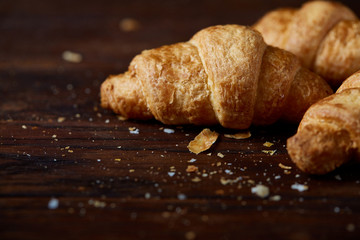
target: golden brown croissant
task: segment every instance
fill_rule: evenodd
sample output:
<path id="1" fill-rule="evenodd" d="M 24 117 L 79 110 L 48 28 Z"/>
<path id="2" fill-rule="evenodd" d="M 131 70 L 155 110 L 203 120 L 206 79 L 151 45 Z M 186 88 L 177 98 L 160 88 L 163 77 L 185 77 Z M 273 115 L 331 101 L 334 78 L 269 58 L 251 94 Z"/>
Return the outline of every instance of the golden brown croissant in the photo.
<path id="1" fill-rule="evenodd" d="M 258 21 L 253 27 L 263 34 L 264 39 L 267 44 L 287 50 L 298 56 L 302 62 L 304 66 L 314 71 L 327 80 L 332 87 L 337 87 L 349 76 L 360 68 L 360 22 L 357 17 L 350 9 L 339 3 L 324 1 L 311 1 L 306 3 L 299 9 L 284 8 L 275 10 L 267 14 Z"/>
<path id="2" fill-rule="evenodd" d="M 288 139 L 287 144 L 288 153 L 295 164 L 303 171 L 314 174 L 323 174 L 333 170 L 342 164 L 352 159 L 360 160 L 360 70 L 347 79 L 341 86 L 336 93 L 312 105 L 305 114 L 300 124 L 298 131 L 295 136 Z"/>
<path id="3" fill-rule="evenodd" d="M 101 86 L 101 106 L 109 109 L 128 118 L 141 119 L 149 119 L 153 117 L 165 124 L 186 124 L 209 125 L 220 123 L 223 127 L 238 129 L 246 129 L 252 124 L 270 124 L 281 118 L 290 121 L 300 122 L 302 115 L 310 105 L 320 99 L 331 94 L 332 90 L 322 78 L 306 69 L 301 67 L 299 62 L 293 54 L 277 48 L 267 46 L 260 33 L 250 28 L 237 25 L 226 25 L 206 28 L 194 35 L 190 41 L 144 51 L 133 59 L 126 73 L 115 76 L 110 76 Z"/>

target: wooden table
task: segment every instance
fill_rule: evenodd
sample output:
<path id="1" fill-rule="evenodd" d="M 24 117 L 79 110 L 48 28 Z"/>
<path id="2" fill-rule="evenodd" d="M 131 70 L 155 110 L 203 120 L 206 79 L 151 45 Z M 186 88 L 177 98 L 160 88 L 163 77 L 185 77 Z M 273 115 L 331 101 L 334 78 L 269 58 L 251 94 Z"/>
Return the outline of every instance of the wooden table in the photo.
<path id="1" fill-rule="evenodd" d="M 251 25 L 267 11 L 280 6 L 299 6 L 301 1 L 238 1 L 234 0 L 192 1 L 48 1 L 2 0 L 0 4 L 0 218 L 0 239 L 238 239 L 360 239 L 360 164 L 350 164 L 324 176 L 310 176 L 299 171 L 290 160 L 285 147 L 286 139 L 295 133 L 297 126 L 282 124 L 266 127 L 251 127 L 252 138 L 242 140 L 228 139 L 223 134 L 236 132 L 216 126 L 211 128 L 221 134 L 216 144 L 207 152 L 196 155 L 189 152 L 186 145 L 204 128 L 192 126 L 165 126 L 158 122 L 124 121 L 99 106 L 99 86 L 107 76 L 125 71 L 132 57 L 144 49 L 187 40 L 197 31 L 210 25 L 232 23 Z M 270 196 L 263 199 L 250 190 L 259 183 L 270 188 Z M 62 57 L 64 50 L 78 53 L 83 57 L 80 63 L 65 61 Z M 344 2 L 360 15 L 360 3 L 351 1 Z M 120 24 L 127 18 L 135 20 L 129 31 Z M 188 165 L 198 166 L 198 172 L 186 172 Z M 296 184 L 309 188 L 303 192 L 293 189 Z M 139 130 L 138 134 L 131 133 L 132 126 Z M 175 133 L 166 133 L 165 128 L 173 129 Z M 266 141 L 274 144 L 269 147 L 263 146 Z M 280 163 L 292 169 L 279 168 Z M 273 155 L 263 150 L 276 150 Z"/>

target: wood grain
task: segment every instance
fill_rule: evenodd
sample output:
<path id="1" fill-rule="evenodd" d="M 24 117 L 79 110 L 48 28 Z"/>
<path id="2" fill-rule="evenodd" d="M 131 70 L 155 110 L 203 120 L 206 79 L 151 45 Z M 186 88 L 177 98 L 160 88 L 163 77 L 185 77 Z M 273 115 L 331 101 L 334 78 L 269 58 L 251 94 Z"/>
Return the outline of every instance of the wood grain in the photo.
<path id="1" fill-rule="evenodd" d="M 301 1 L 182 1 L 72 1 L 5 1 L 0 2 L 0 223 L 0 239 L 261 239 L 358 239 L 360 235 L 360 164 L 349 164 L 326 176 L 312 176 L 301 173 L 290 161 L 285 145 L 286 139 L 295 133 L 296 126 L 279 123 L 270 127 L 251 127 L 252 138 L 241 140 L 226 138 L 223 134 L 236 132 L 216 126 L 210 127 L 221 135 L 212 149 L 198 155 L 189 152 L 186 145 L 204 128 L 193 126 L 165 126 L 158 122 L 124 121 L 118 119 L 114 114 L 99 107 L 99 86 L 108 75 L 125 71 L 132 57 L 144 49 L 187 40 L 198 30 L 209 25 L 232 23 L 251 25 L 268 10 L 281 6 L 299 6 Z M 124 32 L 118 27 L 123 18 L 134 18 L 141 26 L 135 32 Z M 67 49 L 82 54 L 83 60 L 79 63 L 65 62 L 61 55 Z M 270 189 L 269 197 L 262 199 L 250 190 L 260 183 Z M 343 2 L 360 14 L 360 4 L 348 1 Z M 301 192 L 292 188 L 296 183 L 308 186 L 308 190 Z M 186 172 L 188 164 L 198 167 L 198 172 Z M 139 129 L 139 134 L 132 134 L 128 128 Z M 174 129 L 174 133 L 164 133 L 164 128 Z M 266 141 L 274 144 L 269 147 L 263 146 Z M 292 169 L 281 169 L 280 163 Z M 273 155 L 263 151 L 276 150 Z M 55 199 L 54 210 L 49 204 Z"/>

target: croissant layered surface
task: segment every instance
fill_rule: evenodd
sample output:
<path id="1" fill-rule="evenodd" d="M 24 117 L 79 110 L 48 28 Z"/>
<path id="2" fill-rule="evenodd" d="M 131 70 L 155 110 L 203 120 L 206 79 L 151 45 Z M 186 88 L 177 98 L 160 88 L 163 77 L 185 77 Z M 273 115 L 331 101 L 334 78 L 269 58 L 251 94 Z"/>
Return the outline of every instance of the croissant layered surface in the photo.
<path id="1" fill-rule="evenodd" d="M 310 105 L 316 101 L 329 95 L 332 91 L 325 81 L 317 75 L 302 67 L 298 59 L 292 54 L 286 51 L 266 45 L 260 33 L 250 28 L 237 25 L 226 25 L 209 27 L 198 32 L 188 41 L 144 51 L 133 59 L 127 72 L 116 76 L 111 76 L 101 85 L 101 103 L 104 108 L 110 108 L 116 113 L 129 118 L 142 119 L 154 118 L 166 124 L 186 124 L 207 125 L 220 124 L 224 127 L 238 129 L 247 129 L 251 124 L 264 125 L 270 124 L 280 119 L 296 122 L 300 121 L 303 114 Z"/>
<path id="2" fill-rule="evenodd" d="M 303 65 L 324 77 L 335 89 L 349 76 L 360 68 L 360 23 L 356 15 L 348 8 L 340 3 L 325 1 L 311 1 L 304 4 L 301 8 L 297 9 L 288 8 L 278 9 L 268 13 L 255 24 L 253 27 L 262 33 L 266 42 L 271 45 L 290 51 L 299 57 Z"/>
<path id="3" fill-rule="evenodd" d="M 347 78 L 336 93 L 314 104 L 308 109 L 303 118 L 296 134 L 287 140 L 287 148 L 290 156 L 294 163 L 303 171 L 314 174 L 323 174 L 331 171 L 352 159 L 360 161 L 360 71 Z"/>

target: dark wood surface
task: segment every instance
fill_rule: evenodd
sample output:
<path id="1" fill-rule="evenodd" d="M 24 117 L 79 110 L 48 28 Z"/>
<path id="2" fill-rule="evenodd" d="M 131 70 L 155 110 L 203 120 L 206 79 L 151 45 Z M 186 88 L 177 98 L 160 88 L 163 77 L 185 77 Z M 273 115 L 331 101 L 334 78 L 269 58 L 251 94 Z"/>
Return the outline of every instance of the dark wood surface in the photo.
<path id="1" fill-rule="evenodd" d="M 99 86 L 108 75 L 125 71 L 132 57 L 144 49 L 187 40 L 198 30 L 211 25 L 232 23 L 251 25 L 267 11 L 280 6 L 299 6 L 302 1 L 226 1 L 35 1 L 1 0 L 0 5 L 0 239 L 295 239 L 360 239 L 360 164 L 350 164 L 324 176 L 311 176 L 301 173 L 291 162 L 285 148 L 286 139 L 296 132 L 296 126 L 280 123 L 273 126 L 251 128 L 252 137 L 245 140 L 226 139 L 223 134 L 236 132 L 216 126 L 211 128 L 220 133 L 219 139 L 209 151 L 196 155 L 189 152 L 186 146 L 203 128 L 192 126 L 165 126 L 158 122 L 124 121 L 99 106 Z M 140 26 L 136 31 L 128 32 L 122 30 L 118 24 L 125 18 L 135 19 Z M 263 199 L 252 193 L 251 188 L 259 183 L 270 188 L 270 197 Z M 79 63 L 65 62 L 61 54 L 67 50 L 80 53 L 84 59 Z M 359 15 L 360 4 L 355 1 L 343 1 Z M 296 183 L 306 185 L 308 190 L 301 192 L 291 188 Z M 199 172 L 187 173 L 187 165 L 197 165 Z M 130 127 L 139 128 L 139 134 L 130 134 Z M 287 171 L 279 167 L 279 163 L 293 168 Z M 174 133 L 164 133 L 163 128 L 175 129 Z M 262 145 L 267 141 L 275 144 L 269 148 Z M 273 156 L 262 150 L 277 150 Z M 235 180 L 226 185 L 226 180 Z"/>

